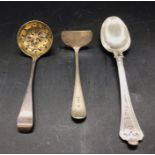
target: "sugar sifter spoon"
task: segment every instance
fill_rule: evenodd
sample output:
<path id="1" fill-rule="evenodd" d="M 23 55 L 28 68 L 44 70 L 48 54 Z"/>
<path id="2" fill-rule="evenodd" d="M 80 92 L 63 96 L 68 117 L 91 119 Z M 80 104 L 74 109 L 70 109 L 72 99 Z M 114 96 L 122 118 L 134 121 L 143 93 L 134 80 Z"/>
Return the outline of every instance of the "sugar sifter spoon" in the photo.
<path id="1" fill-rule="evenodd" d="M 23 101 L 17 120 L 17 127 L 20 132 L 30 132 L 33 126 L 33 100 L 32 89 L 33 79 L 36 63 L 39 58 L 44 54 L 48 52 L 48 51 L 51 47 L 53 42 L 53 35 L 51 30 L 49 27 L 49 26 L 42 22 L 37 20 L 32 20 L 22 25 L 19 30 L 17 36 L 17 41 L 18 45 L 22 52 L 32 58 L 32 63 L 31 72 L 28 84 L 25 95 Z"/>

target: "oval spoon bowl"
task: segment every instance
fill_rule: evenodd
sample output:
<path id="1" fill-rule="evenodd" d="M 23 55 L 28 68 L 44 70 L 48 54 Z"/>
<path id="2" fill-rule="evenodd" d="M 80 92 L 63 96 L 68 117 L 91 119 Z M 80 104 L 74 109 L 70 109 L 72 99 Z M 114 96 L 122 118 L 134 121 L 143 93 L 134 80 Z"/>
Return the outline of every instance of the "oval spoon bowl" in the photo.
<path id="1" fill-rule="evenodd" d="M 113 53 L 114 52 L 123 52 L 127 50 L 130 47 L 131 41 L 130 35 L 127 28 L 125 24 L 119 17 L 113 16 L 108 18 L 103 22 L 101 29 L 101 31 L 100 36 L 102 44 L 106 50 Z"/>

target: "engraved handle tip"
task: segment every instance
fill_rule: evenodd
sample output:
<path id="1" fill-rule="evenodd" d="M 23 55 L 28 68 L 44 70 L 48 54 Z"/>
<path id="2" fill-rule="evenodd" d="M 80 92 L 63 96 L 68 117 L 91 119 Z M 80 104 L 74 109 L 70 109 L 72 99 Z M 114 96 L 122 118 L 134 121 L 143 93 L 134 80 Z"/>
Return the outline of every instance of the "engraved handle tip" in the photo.
<path id="1" fill-rule="evenodd" d="M 128 144 L 133 146 L 137 146 L 139 143 L 140 142 L 136 139 L 130 139 L 129 141 L 128 139 Z"/>
<path id="2" fill-rule="evenodd" d="M 71 116 L 75 119 L 85 119 L 86 117 L 86 108 L 85 107 L 79 108 L 81 107 L 74 107 L 73 105 L 71 112 Z"/>
<path id="3" fill-rule="evenodd" d="M 142 133 L 141 129 L 135 131 L 126 129 L 127 130 L 121 130 L 120 134 L 119 135 L 121 139 L 127 141 L 129 145 L 136 146 L 138 146 L 139 143 L 141 143 L 139 142 L 143 140 L 144 136 L 143 131 Z"/>

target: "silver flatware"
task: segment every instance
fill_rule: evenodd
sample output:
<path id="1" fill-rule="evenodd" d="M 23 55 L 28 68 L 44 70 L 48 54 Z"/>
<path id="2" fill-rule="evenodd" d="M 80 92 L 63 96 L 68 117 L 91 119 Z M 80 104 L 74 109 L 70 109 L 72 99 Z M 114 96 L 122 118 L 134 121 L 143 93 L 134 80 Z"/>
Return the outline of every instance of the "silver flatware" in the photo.
<path id="1" fill-rule="evenodd" d="M 85 30 L 87 31 L 63 31 L 61 34 L 62 41 L 68 46 L 74 49 L 75 55 L 75 68 L 76 66 L 75 75 L 75 82 L 73 98 L 71 112 L 71 116 L 76 119 L 83 119 L 85 118 L 87 114 L 86 113 L 86 109 L 84 97 L 82 89 L 80 77 L 79 60 L 79 50 L 83 47 L 87 45 L 92 39 L 92 32 L 89 30 Z"/>
<path id="2" fill-rule="evenodd" d="M 139 141 L 143 140 L 144 135 L 140 127 L 133 109 L 131 101 L 127 82 L 126 77 L 125 71 L 123 63 L 123 52 L 127 50 L 130 47 L 131 41 L 130 35 L 128 30 L 124 22 L 119 18 L 115 16 L 113 16 L 108 18 L 104 21 L 102 25 L 100 34 L 101 42 L 104 48 L 108 51 L 112 53 L 113 53 L 117 63 L 119 76 L 120 83 L 121 99 L 121 119 L 119 136 L 124 140 L 129 141 L 127 142 L 131 145 L 138 145 Z"/>
<path id="3" fill-rule="evenodd" d="M 37 60 L 44 54 L 48 52 L 52 45 L 53 41 L 53 35 L 51 30 L 49 27 L 49 26 L 42 22 L 37 20 L 32 20 L 34 21 L 30 21 L 22 25 L 19 30 L 17 36 L 17 41 L 18 45 L 22 52 L 32 58 L 32 65 L 30 77 L 26 92 L 24 97 L 20 112 L 19 113 L 17 120 L 17 127 L 20 132 L 30 132 L 33 126 L 33 102 L 32 87 L 34 72 Z"/>

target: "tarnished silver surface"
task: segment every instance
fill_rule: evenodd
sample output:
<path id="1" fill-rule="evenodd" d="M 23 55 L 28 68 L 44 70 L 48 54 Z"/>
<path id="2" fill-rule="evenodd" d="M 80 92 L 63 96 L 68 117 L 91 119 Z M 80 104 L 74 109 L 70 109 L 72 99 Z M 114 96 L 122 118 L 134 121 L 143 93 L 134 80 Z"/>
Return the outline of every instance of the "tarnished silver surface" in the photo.
<path id="1" fill-rule="evenodd" d="M 73 48 L 75 53 L 75 82 L 73 98 L 71 112 L 71 116 L 76 119 L 83 119 L 85 118 L 87 114 L 86 113 L 86 109 L 84 97 L 82 89 L 80 77 L 79 60 L 79 52 L 80 48 L 81 48 L 87 45 L 92 39 L 92 31 L 88 30 L 84 31 L 63 31 L 61 35 L 62 41 L 67 45 Z"/>
<path id="2" fill-rule="evenodd" d="M 24 97 L 20 112 L 19 113 L 17 120 L 17 127 L 20 132 L 28 132 L 32 130 L 33 124 L 33 104 L 32 87 L 34 72 L 36 63 L 39 58 L 44 54 L 48 52 L 52 45 L 53 41 L 53 35 L 51 30 L 49 27 L 49 26 L 42 22 L 37 20 L 32 20 L 22 25 L 19 30 L 17 36 L 17 42 L 19 47 L 23 53 L 31 57 L 32 59 L 32 65 L 30 77 L 26 92 Z"/>
<path id="3" fill-rule="evenodd" d="M 33 126 L 33 106 L 32 102 L 33 104 L 32 91 L 32 87 L 33 79 L 36 63 L 37 60 L 33 60 L 32 62 L 32 66 L 31 71 L 29 82 L 27 88 L 23 101 L 20 112 L 17 119 L 17 126 L 20 131 L 27 132 L 31 130 Z"/>
<path id="4" fill-rule="evenodd" d="M 117 63 L 119 75 L 120 82 L 121 98 L 122 105 L 121 109 L 121 117 L 120 134 L 119 132 L 120 137 L 124 140 L 127 140 L 129 144 L 133 145 L 137 145 L 139 140 L 142 140 L 144 135 L 143 134 L 141 129 L 139 125 L 133 109 L 129 93 L 126 77 L 123 62 L 123 56 L 115 56 Z"/>
<path id="5" fill-rule="evenodd" d="M 144 135 L 140 127 L 133 109 L 131 101 L 127 83 L 124 67 L 123 62 L 123 52 L 127 50 L 130 46 L 131 42 L 130 36 L 127 28 L 123 21 L 119 18 L 115 16 L 113 16 L 108 18 L 104 21 L 102 26 L 100 35 L 102 44 L 106 50 L 113 53 L 117 63 L 119 75 L 120 84 L 121 98 L 121 119 L 120 130 L 119 134 L 122 139 L 127 141 L 131 145 L 138 145 L 139 141 L 143 140 Z"/>

